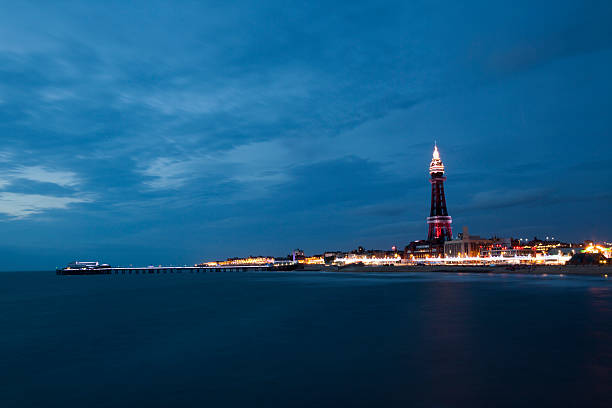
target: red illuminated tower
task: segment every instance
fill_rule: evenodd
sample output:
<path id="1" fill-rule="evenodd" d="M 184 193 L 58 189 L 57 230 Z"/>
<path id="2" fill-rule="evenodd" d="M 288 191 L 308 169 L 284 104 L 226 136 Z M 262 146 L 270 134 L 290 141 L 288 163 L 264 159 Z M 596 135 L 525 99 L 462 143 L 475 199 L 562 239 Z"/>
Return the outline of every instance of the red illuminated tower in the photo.
<path id="1" fill-rule="evenodd" d="M 427 219 L 428 227 L 428 241 L 443 241 L 452 239 L 452 233 L 451 226 L 452 220 L 448 213 L 446 205 L 444 189 L 444 181 L 447 179 L 444 176 L 444 166 L 442 162 L 436 145 L 435 144 L 432 160 L 429 168 L 431 177 L 430 181 L 432 186 L 431 207 L 430 215 Z"/>

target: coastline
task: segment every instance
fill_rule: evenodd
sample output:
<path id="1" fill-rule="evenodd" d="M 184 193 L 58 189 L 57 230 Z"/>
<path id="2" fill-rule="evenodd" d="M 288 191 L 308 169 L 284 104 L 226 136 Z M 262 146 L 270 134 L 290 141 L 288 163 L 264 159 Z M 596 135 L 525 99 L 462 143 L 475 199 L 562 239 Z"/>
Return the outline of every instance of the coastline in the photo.
<path id="1" fill-rule="evenodd" d="M 506 274 L 547 275 L 571 275 L 612 277 L 612 265 L 538 265 L 513 267 L 509 266 L 458 265 L 411 265 L 379 266 L 349 265 L 342 267 L 334 266 L 306 265 L 298 270 L 308 271 L 343 272 L 383 272 L 387 273 L 398 272 L 435 272 L 458 273 L 473 273 Z"/>

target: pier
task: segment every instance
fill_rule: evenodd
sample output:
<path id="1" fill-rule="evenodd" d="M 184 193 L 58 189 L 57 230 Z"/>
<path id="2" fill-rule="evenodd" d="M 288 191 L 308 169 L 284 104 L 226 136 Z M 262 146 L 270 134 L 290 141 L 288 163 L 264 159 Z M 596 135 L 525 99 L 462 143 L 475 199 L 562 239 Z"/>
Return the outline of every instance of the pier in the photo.
<path id="1" fill-rule="evenodd" d="M 279 265 L 239 265 L 217 266 L 186 266 L 178 267 L 174 266 L 144 267 L 114 267 L 92 268 L 84 268 L 80 269 L 64 268 L 55 270 L 57 275 L 124 275 L 128 274 L 143 275 L 170 274 L 193 273 L 198 273 L 235 272 L 273 271 L 283 271 L 295 269 L 295 266 L 291 264 L 283 264 Z"/>

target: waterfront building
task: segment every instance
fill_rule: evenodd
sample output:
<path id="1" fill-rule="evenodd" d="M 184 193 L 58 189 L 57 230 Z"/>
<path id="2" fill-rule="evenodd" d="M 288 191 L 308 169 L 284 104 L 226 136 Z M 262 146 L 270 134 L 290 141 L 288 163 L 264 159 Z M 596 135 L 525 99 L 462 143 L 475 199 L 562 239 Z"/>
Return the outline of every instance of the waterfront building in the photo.
<path id="1" fill-rule="evenodd" d="M 302 263 L 308 265 L 324 265 L 325 263 L 324 256 L 322 255 L 314 255 L 309 257 L 305 257 L 303 261 L 299 261 L 297 262 Z"/>
<path id="2" fill-rule="evenodd" d="M 540 255 L 549 254 L 551 250 L 562 248 L 568 248 L 581 249 L 588 245 L 588 242 L 584 244 L 566 243 L 562 242 L 558 240 L 554 240 L 548 239 L 544 240 L 534 237 L 531 241 L 523 240 L 525 241 L 520 240 L 516 245 L 513 245 L 513 248 L 525 252 L 529 252 L 533 255 Z"/>
<path id="3" fill-rule="evenodd" d="M 583 251 L 581 248 L 573 247 L 556 247 L 558 248 L 553 248 L 547 251 L 547 255 L 555 255 L 572 256 Z"/>
<path id="4" fill-rule="evenodd" d="M 596 244 L 591 241 L 587 241 L 589 242 L 585 242 L 583 252 L 586 253 L 598 253 L 607 259 L 612 259 L 612 247 L 608 244 Z"/>
<path id="5" fill-rule="evenodd" d="M 266 265 L 275 263 L 275 257 L 253 256 L 243 258 L 229 258 L 225 261 L 218 261 L 206 262 L 196 265 L 199 266 L 226 266 L 253 265 Z"/>
<path id="6" fill-rule="evenodd" d="M 480 251 L 480 257 L 487 258 L 491 257 L 496 258 L 523 256 L 531 256 L 536 254 L 529 249 L 519 246 L 512 245 L 512 240 L 509 238 L 492 238 L 492 244 L 487 246 L 483 246 Z"/>
<path id="7" fill-rule="evenodd" d="M 467 226 L 463 226 L 463 233 L 458 234 L 458 238 L 453 240 L 447 241 L 444 244 L 444 253 L 445 257 L 450 257 L 454 258 L 461 257 L 473 257 L 480 256 L 481 250 L 491 248 L 493 244 L 493 240 L 482 238 L 476 235 L 470 236 Z"/>
<path id="8" fill-rule="evenodd" d="M 334 260 L 333 263 L 337 265 L 361 264 L 368 265 L 393 265 L 401 262 L 401 255 L 395 250 L 390 251 L 373 249 L 367 250 L 361 246 L 347 253 L 338 254 Z"/>
<path id="9" fill-rule="evenodd" d="M 336 258 L 343 257 L 344 253 L 340 251 L 329 251 L 324 253 L 323 260 L 324 258 L 324 264 L 328 265 L 332 265 L 335 262 Z"/>
<path id="10" fill-rule="evenodd" d="M 399 254 L 387 255 L 389 254 L 379 253 L 378 255 L 372 254 L 364 254 L 346 253 L 341 256 L 334 259 L 333 264 L 339 266 L 355 264 L 359 264 L 366 265 L 370 266 L 393 265 L 401 263 L 401 258 Z"/>
<path id="11" fill-rule="evenodd" d="M 300 249 L 296 249 L 292 251 L 292 255 L 291 256 L 294 262 L 300 262 L 304 261 L 305 257 L 304 251 Z"/>
<path id="12" fill-rule="evenodd" d="M 414 260 L 432 258 L 438 258 L 444 256 L 444 244 L 441 245 L 437 242 L 433 242 L 426 240 L 416 240 L 418 241 L 413 241 L 405 247 L 403 257 L 405 264 Z"/>

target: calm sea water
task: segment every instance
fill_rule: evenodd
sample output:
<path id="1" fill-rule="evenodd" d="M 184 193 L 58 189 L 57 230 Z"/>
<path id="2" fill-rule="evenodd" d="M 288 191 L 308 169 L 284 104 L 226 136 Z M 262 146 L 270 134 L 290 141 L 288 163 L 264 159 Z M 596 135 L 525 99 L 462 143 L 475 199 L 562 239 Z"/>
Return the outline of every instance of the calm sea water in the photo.
<path id="1" fill-rule="evenodd" d="M 586 406 L 610 406 L 612 377 L 612 283 L 602 278 L 439 274 L 251 273 L 63 277 L 50 272 L 12 273 L 0 273 L 0 407 L 129 407 L 139 406 L 274 407 L 303 406 L 399 407 Z"/>

